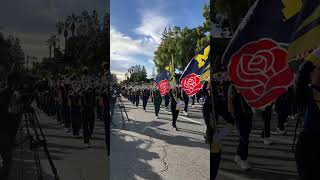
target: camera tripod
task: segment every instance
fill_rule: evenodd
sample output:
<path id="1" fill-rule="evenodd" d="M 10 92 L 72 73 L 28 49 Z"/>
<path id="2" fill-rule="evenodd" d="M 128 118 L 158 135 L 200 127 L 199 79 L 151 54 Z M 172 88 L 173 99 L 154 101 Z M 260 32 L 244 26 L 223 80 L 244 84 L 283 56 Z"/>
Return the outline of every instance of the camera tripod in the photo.
<path id="1" fill-rule="evenodd" d="M 29 141 L 30 143 L 30 150 L 33 151 L 34 155 L 37 173 L 38 180 L 44 180 L 42 174 L 41 166 L 39 156 L 37 149 L 40 147 L 42 147 L 49 162 L 52 172 L 54 176 L 54 180 L 60 180 L 58 174 L 47 146 L 47 142 L 44 134 L 42 130 L 38 119 L 35 112 L 34 108 L 30 106 L 28 106 L 23 108 L 22 116 L 24 117 L 25 123 L 25 127 L 27 131 L 27 135 L 23 141 L 22 140 L 21 145 Z M 32 129 L 33 133 L 31 135 L 31 131 Z"/>

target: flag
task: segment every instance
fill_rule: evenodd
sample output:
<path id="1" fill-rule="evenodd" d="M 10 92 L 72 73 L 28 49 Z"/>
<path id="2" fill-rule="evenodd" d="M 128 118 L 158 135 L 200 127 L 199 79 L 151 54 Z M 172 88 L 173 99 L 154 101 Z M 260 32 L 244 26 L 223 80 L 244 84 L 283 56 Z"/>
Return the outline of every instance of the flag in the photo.
<path id="1" fill-rule="evenodd" d="M 164 96 L 169 92 L 170 88 L 170 84 L 168 78 L 168 72 L 165 70 L 161 70 L 157 75 L 155 79 L 155 81 L 157 84 L 157 88 L 159 91 L 162 97 L 163 96 Z"/>
<path id="2" fill-rule="evenodd" d="M 319 47 L 320 41 L 320 0 L 305 0 L 302 8 L 300 12 L 292 39 L 292 41 L 289 47 L 288 60 L 290 62 L 303 59 L 307 57 Z"/>
<path id="3" fill-rule="evenodd" d="M 168 72 L 165 70 L 160 70 L 160 72 L 156 75 L 155 80 L 156 83 L 158 83 L 163 80 L 168 80 L 169 76 L 168 78 Z"/>
<path id="4" fill-rule="evenodd" d="M 236 88 L 242 95 L 250 106 L 255 109 L 262 109 L 275 101 L 280 96 L 287 91 L 287 88 L 293 84 L 294 75 L 287 63 L 288 48 L 298 16 L 302 6 L 301 0 L 257 0 L 250 9 L 235 33 L 222 58 L 222 64 L 228 65 L 228 71 L 230 79 Z"/>
<path id="5" fill-rule="evenodd" d="M 312 62 L 316 65 L 319 65 L 320 63 L 320 46 L 319 48 L 315 50 L 307 57 L 306 56 L 306 60 L 308 60 Z"/>
<path id="6" fill-rule="evenodd" d="M 201 90 L 204 82 L 209 78 L 210 74 L 210 61 L 208 60 L 210 49 L 210 45 L 208 45 L 199 52 L 189 63 L 182 74 L 180 78 L 181 86 L 184 91 L 189 95 L 187 96 L 192 96 L 194 95 Z"/>
<path id="7" fill-rule="evenodd" d="M 172 59 L 169 67 L 170 77 L 170 84 L 171 88 L 175 87 L 176 85 L 176 80 L 175 71 L 175 67 L 174 62 L 173 55 L 171 55 Z"/>

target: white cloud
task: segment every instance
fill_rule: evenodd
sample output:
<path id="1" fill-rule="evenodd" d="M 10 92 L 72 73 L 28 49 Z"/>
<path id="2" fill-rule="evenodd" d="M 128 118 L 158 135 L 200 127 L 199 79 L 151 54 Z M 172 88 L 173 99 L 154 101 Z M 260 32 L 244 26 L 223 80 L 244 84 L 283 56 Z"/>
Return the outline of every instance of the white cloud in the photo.
<path id="1" fill-rule="evenodd" d="M 144 56 L 147 60 L 143 65 L 150 65 L 154 66 L 153 58 L 154 52 L 160 43 L 161 41 L 162 34 L 165 28 L 169 26 L 170 19 L 167 18 L 159 12 L 155 11 L 146 10 L 141 12 L 141 23 L 134 31 L 139 37 L 134 38 L 127 35 L 119 31 L 113 26 L 111 26 L 110 31 L 110 45 L 111 71 L 117 74 L 119 80 L 124 80 L 124 75 L 129 67 L 136 64 L 139 64 L 139 60 L 137 57 Z M 146 67 L 147 72 L 149 77 L 151 75 L 152 69 Z"/>
<path id="2" fill-rule="evenodd" d="M 139 55 L 152 56 L 153 52 L 151 48 L 150 47 L 150 41 L 142 39 L 134 39 L 124 34 L 112 27 L 111 26 L 110 33 L 110 44 L 111 56 L 115 55 Z"/>
<path id="3" fill-rule="evenodd" d="M 145 10 L 147 11 L 142 11 L 142 21 L 141 25 L 137 28 L 134 31 L 140 35 L 144 36 L 147 38 L 156 45 L 160 44 L 161 40 L 162 34 L 166 26 L 167 27 L 169 25 L 170 21 L 170 19 L 166 17 L 165 17 L 160 13 L 156 11 L 152 10 Z"/>

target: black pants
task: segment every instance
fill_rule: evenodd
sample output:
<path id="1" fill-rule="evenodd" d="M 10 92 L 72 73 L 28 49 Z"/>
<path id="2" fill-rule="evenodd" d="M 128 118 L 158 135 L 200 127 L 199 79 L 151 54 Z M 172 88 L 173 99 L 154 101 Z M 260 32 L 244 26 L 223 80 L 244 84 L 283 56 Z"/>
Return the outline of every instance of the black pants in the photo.
<path id="1" fill-rule="evenodd" d="M 213 118 L 212 105 L 210 105 L 206 103 L 203 106 L 202 112 L 203 114 L 204 119 L 206 126 L 206 136 L 207 140 L 211 140 L 213 136 L 213 128 L 210 123 L 211 119 Z"/>
<path id="2" fill-rule="evenodd" d="M 284 130 L 284 123 L 285 123 L 287 119 L 289 114 L 288 113 L 284 113 L 280 112 L 278 114 L 278 127 L 280 130 Z"/>
<path id="3" fill-rule="evenodd" d="M 240 115 L 239 114 L 236 118 L 236 123 L 238 131 L 240 135 L 239 144 L 237 150 L 237 155 L 239 155 L 240 156 L 242 160 L 247 160 L 248 155 L 248 151 L 249 137 L 251 131 L 252 125 L 252 120 L 253 114 L 249 113 L 244 113 Z"/>
<path id="4" fill-rule="evenodd" d="M 135 104 L 136 103 L 135 100 L 136 102 L 135 96 L 132 96 L 132 103 Z"/>
<path id="5" fill-rule="evenodd" d="M 192 96 L 192 105 L 196 104 L 195 103 L 195 96 L 196 95 Z"/>
<path id="6" fill-rule="evenodd" d="M 147 103 L 149 98 L 148 96 L 144 96 L 143 99 L 143 109 L 146 110 Z"/>
<path id="7" fill-rule="evenodd" d="M 175 129 L 177 127 L 176 124 L 177 119 L 179 114 L 179 110 L 173 109 L 171 109 L 172 113 L 172 125 Z"/>
<path id="8" fill-rule="evenodd" d="M 81 116 L 80 107 L 71 107 L 71 118 L 73 133 L 73 135 L 79 135 L 79 131 L 81 127 Z"/>
<path id="9" fill-rule="evenodd" d="M 215 119 L 218 121 L 220 115 L 227 123 L 234 124 L 234 120 L 231 115 L 230 112 L 228 112 L 227 102 L 223 101 L 217 101 L 215 104 L 214 108 L 215 110 Z"/>
<path id="10" fill-rule="evenodd" d="M 136 107 L 140 106 L 139 105 L 139 103 L 140 97 L 138 96 L 135 97 L 136 101 L 135 99 L 136 103 Z"/>
<path id="11" fill-rule="evenodd" d="M 271 124 L 272 112 L 272 105 L 266 107 L 262 114 L 262 119 L 264 123 L 264 127 L 261 133 L 261 137 L 263 138 L 267 138 L 270 137 L 270 128 Z"/>
<path id="12" fill-rule="evenodd" d="M 63 115 L 63 119 L 65 126 L 65 128 L 70 128 L 71 126 L 70 111 L 70 107 L 66 105 L 63 105 L 62 109 Z"/>
<path id="13" fill-rule="evenodd" d="M 101 114 L 102 109 L 100 105 L 99 104 L 96 108 L 97 118 L 100 119 L 101 119 L 101 118 L 102 112 Z"/>
<path id="14" fill-rule="evenodd" d="M 185 108 L 184 106 L 184 111 L 187 112 L 188 112 L 188 108 L 189 98 L 187 97 L 188 98 L 184 98 Z"/>
<path id="15" fill-rule="evenodd" d="M 170 100 L 170 96 L 168 94 L 164 97 L 165 103 L 165 107 L 168 107 L 169 105 Z"/>
<path id="16" fill-rule="evenodd" d="M 94 113 L 94 108 L 92 107 L 86 107 L 83 112 L 83 132 L 84 142 L 87 143 L 88 143 L 93 133 L 94 127 L 94 118 L 95 120 Z"/>
<path id="17" fill-rule="evenodd" d="M 62 121 L 61 109 L 62 109 L 60 104 L 57 103 L 56 106 L 56 111 L 57 121 L 60 122 Z"/>
<path id="18" fill-rule="evenodd" d="M 155 115 L 158 116 L 160 109 L 160 105 L 162 104 L 154 104 L 155 110 Z"/>
<path id="19" fill-rule="evenodd" d="M 301 132 L 298 138 L 297 144 L 296 145 L 295 156 L 297 167 L 298 172 L 301 180 L 305 180 L 320 179 L 319 167 L 320 157 L 320 144 L 319 137 L 320 139 L 320 134 L 319 132 L 315 133 L 311 133 L 304 131 L 306 132 Z"/>
<path id="20" fill-rule="evenodd" d="M 221 152 L 217 153 L 214 153 L 210 152 L 210 180 L 215 180 L 217 176 L 218 172 L 221 159 Z"/>
<path id="21" fill-rule="evenodd" d="M 201 94 L 199 93 L 196 94 L 197 103 L 199 103 L 201 96 Z"/>

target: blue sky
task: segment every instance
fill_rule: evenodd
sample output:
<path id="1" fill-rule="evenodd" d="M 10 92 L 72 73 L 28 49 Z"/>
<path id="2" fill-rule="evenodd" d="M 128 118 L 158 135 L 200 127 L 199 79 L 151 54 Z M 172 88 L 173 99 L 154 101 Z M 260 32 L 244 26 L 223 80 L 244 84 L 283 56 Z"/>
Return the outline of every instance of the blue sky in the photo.
<path id="1" fill-rule="evenodd" d="M 132 65 L 138 64 L 143 65 L 146 67 L 148 75 L 151 75 L 153 65 L 153 53 L 160 42 L 161 35 L 165 27 L 172 26 L 187 27 L 192 28 L 201 25 L 204 21 L 202 14 L 203 5 L 208 4 L 209 0 L 110 0 L 111 30 L 110 28 L 111 44 L 111 71 L 117 74 L 119 79 L 123 79 L 128 68 Z"/>

